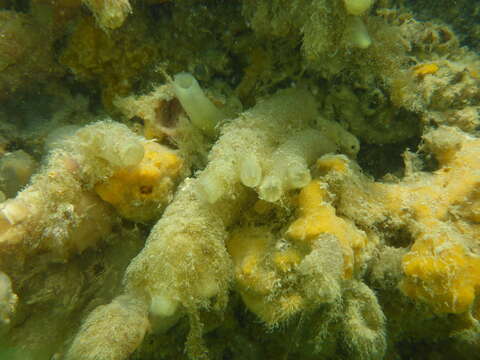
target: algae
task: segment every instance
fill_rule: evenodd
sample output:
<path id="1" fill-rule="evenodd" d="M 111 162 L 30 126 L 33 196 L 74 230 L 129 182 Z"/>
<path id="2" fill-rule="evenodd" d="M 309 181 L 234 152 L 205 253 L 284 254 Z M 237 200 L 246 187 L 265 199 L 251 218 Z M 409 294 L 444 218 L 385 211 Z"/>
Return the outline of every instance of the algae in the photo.
<path id="1" fill-rule="evenodd" d="M 21 0 L 0 0 L 0 336 L 0 359 L 133 360 L 194 359 L 475 359 L 480 345 L 480 141 L 480 105 L 479 6 L 475 1 L 345 0 Z M 178 95 L 178 75 L 192 79 L 198 96 Z"/>

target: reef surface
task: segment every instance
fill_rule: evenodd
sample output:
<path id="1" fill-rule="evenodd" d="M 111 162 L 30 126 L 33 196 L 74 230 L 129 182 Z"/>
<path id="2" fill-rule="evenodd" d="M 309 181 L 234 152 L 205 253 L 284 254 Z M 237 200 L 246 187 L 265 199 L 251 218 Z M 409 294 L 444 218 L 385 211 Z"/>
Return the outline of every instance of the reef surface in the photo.
<path id="1" fill-rule="evenodd" d="M 480 359 L 480 85 L 479 26 L 480 5 L 473 1 L 343 0 L 0 0 L 0 360 L 329 359 Z"/>

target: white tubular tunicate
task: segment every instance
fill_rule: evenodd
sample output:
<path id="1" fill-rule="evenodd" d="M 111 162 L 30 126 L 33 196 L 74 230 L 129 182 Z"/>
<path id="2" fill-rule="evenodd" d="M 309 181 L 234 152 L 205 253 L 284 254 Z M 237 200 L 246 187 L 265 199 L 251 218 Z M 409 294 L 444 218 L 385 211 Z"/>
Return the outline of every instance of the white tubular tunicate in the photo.
<path id="1" fill-rule="evenodd" d="M 127 143 L 123 143 L 117 139 L 111 146 L 116 150 L 115 155 L 120 159 L 123 166 L 127 167 L 136 165 L 143 159 L 144 153 L 144 148 L 140 141 L 134 141 Z M 112 138 L 109 139 L 112 140 Z"/>
<path id="2" fill-rule="evenodd" d="M 197 185 L 199 195 L 209 203 L 214 203 L 223 197 L 231 198 L 235 196 L 236 184 L 240 183 L 250 188 L 257 187 L 264 182 L 263 177 L 271 162 L 272 155 L 277 147 L 278 142 L 289 138 L 285 133 L 285 129 L 298 129 L 292 131 L 301 132 L 299 129 L 305 128 L 306 124 L 317 116 L 315 100 L 307 91 L 296 89 L 290 89 L 279 92 L 266 101 L 261 101 L 254 107 L 223 127 L 221 135 L 209 154 L 209 163 L 199 178 Z M 270 187 L 274 190 L 283 188 L 276 185 L 276 179 Z M 283 158 L 279 157 L 278 162 L 283 163 Z"/>
<path id="3" fill-rule="evenodd" d="M 219 122 L 225 118 L 225 114 L 214 105 L 207 97 L 199 85 L 196 79 L 191 74 L 184 72 L 178 74 L 174 76 L 173 86 L 175 94 L 177 98 L 188 115 L 193 124 L 209 136 L 214 136 L 216 133 L 216 127 Z"/>
<path id="4" fill-rule="evenodd" d="M 364 23 L 360 17 L 355 16 L 351 17 L 347 25 L 347 29 L 346 29 L 349 42 L 350 42 L 351 46 L 362 49 L 368 48 L 371 44 L 372 40 Z"/>
<path id="5" fill-rule="evenodd" d="M 212 169 L 207 172 L 203 176 L 198 179 L 198 185 L 199 196 L 202 200 L 212 204 L 219 200 L 227 190 L 228 185 L 221 173 Z"/>
<path id="6" fill-rule="evenodd" d="M 15 225 L 20 223 L 25 220 L 31 211 L 26 203 L 21 199 L 8 199 L 8 200 L 0 204 L 0 218 L 6 220 L 9 225 Z"/>
<path id="7" fill-rule="evenodd" d="M 360 143 L 358 139 L 352 134 L 343 128 L 339 123 L 332 121 L 326 119 L 322 117 L 317 117 L 317 126 L 329 139 L 335 143 L 338 148 L 338 151 L 347 155 L 353 158 L 355 158 L 360 149 Z"/>
<path id="8" fill-rule="evenodd" d="M 77 131 L 77 137 L 82 141 L 81 145 L 84 149 L 85 153 L 91 156 L 106 160 L 111 166 L 118 167 L 127 167 L 136 165 L 143 159 L 144 153 L 144 148 L 141 139 L 129 130 L 127 126 L 118 123 L 110 122 L 99 122 L 85 127 Z"/>
<path id="9" fill-rule="evenodd" d="M 240 182 L 240 172 L 238 166 L 242 161 L 240 154 L 244 155 L 243 149 L 248 140 L 251 140 L 252 149 L 256 149 L 257 145 L 261 147 L 262 143 L 258 138 L 262 138 L 262 132 L 256 129 L 244 127 L 240 128 L 235 127 L 237 120 L 233 124 L 229 124 L 229 131 L 225 131 L 210 152 L 211 161 L 198 178 L 197 186 L 199 196 L 202 200 L 212 204 L 216 202 L 225 196 L 231 197 L 235 189 L 235 185 Z"/>
<path id="10" fill-rule="evenodd" d="M 246 186 L 251 188 L 255 187 L 259 185 L 262 179 L 262 168 L 259 160 L 255 153 L 248 153 L 244 158 L 240 160 L 240 170 L 239 168 L 241 182 Z"/>
<path id="11" fill-rule="evenodd" d="M 311 178 L 309 167 L 318 157 L 326 153 L 335 152 L 337 148 L 334 142 L 329 139 L 320 131 L 312 129 L 306 129 L 293 135 L 277 148 L 272 157 L 272 168 L 261 184 L 259 190 L 260 198 L 266 201 L 273 202 L 279 200 L 285 190 L 300 188 L 306 185 L 310 182 Z"/>
<path id="12" fill-rule="evenodd" d="M 348 13 L 352 15 L 361 15 L 365 13 L 366 11 L 370 9 L 374 2 L 374 0 L 344 0 L 345 7 Z"/>
<path id="13" fill-rule="evenodd" d="M 263 181 L 259 189 L 259 197 L 265 201 L 274 202 L 280 199 L 282 195 L 284 190 L 283 185 L 279 178 L 274 176 L 270 175 Z"/>
<path id="14" fill-rule="evenodd" d="M 149 310 L 151 314 L 164 318 L 172 317 L 178 310 L 179 302 L 174 300 L 168 296 L 162 295 L 157 295 L 152 298 Z"/>

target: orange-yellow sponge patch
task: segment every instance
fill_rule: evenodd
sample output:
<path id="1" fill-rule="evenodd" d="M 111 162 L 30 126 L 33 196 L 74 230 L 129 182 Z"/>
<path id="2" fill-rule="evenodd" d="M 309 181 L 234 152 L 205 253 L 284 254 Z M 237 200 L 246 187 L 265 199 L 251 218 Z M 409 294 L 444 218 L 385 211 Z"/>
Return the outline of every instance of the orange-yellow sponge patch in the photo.
<path id="1" fill-rule="evenodd" d="M 273 262 L 277 270 L 284 272 L 288 272 L 292 270 L 301 262 L 302 258 L 301 254 L 295 249 L 291 248 L 289 249 L 275 252 L 273 255 Z"/>
<path id="2" fill-rule="evenodd" d="M 475 299 L 475 293 L 480 290 L 480 257 L 476 257 L 468 253 L 464 247 L 458 244 L 450 244 L 444 248 L 429 241 L 417 241 L 412 248 L 412 251 L 405 255 L 403 259 L 403 270 L 408 277 L 404 279 L 401 285 L 402 290 L 410 297 L 423 301 L 429 304 L 437 311 L 441 313 L 462 313 L 468 311 Z"/>
<path id="3" fill-rule="evenodd" d="M 293 287 L 285 286 L 279 273 L 291 271 L 301 260 L 301 254 L 292 248 L 279 251 L 275 251 L 275 240 L 269 229 L 265 227 L 250 227 L 246 226 L 234 230 L 227 242 L 227 249 L 235 265 L 235 276 L 237 288 L 246 306 L 266 323 L 270 325 L 277 324 L 303 309 L 306 305 L 304 299 Z"/>
<path id="4" fill-rule="evenodd" d="M 414 67 L 414 73 L 417 77 L 422 78 L 426 76 L 426 75 L 430 75 L 434 74 L 439 70 L 439 66 L 437 64 L 433 63 L 430 63 L 426 64 L 421 64 Z"/>
<path id="5" fill-rule="evenodd" d="M 145 150 L 145 155 L 141 162 L 136 166 L 120 170 L 105 182 L 96 185 L 95 190 L 102 199 L 114 206 L 121 216 L 127 219 L 140 222 L 146 222 L 156 219 L 161 213 L 166 204 L 171 200 L 176 185 L 180 176 L 183 163 L 182 159 L 174 152 L 167 148 L 156 143 L 150 142 L 144 144 Z"/>
<path id="6" fill-rule="evenodd" d="M 355 255 L 366 245 L 367 239 L 365 233 L 357 229 L 353 223 L 336 215 L 335 208 L 325 201 L 326 191 L 318 181 L 313 181 L 303 188 L 299 195 L 299 217 L 290 226 L 287 232 L 290 238 L 298 243 L 303 243 L 311 247 L 313 241 L 323 234 L 330 235 L 334 235 L 341 245 L 344 253 L 344 273 L 345 277 L 351 277 L 353 270 Z"/>
<path id="7" fill-rule="evenodd" d="M 236 278 L 240 285 L 259 294 L 266 294 L 272 291 L 274 283 L 274 275 L 272 271 L 266 269 L 263 262 L 274 239 L 268 229 L 261 227 L 242 227 L 234 231 L 227 243 L 227 249 L 233 260 L 235 267 Z"/>

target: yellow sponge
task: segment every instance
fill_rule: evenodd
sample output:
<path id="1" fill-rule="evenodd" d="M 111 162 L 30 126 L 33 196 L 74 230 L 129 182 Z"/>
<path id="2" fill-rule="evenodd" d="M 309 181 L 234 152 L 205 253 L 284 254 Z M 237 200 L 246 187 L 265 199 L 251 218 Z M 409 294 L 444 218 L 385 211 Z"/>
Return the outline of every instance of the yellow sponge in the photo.
<path id="1" fill-rule="evenodd" d="M 469 254 L 464 247 L 458 244 L 453 244 L 445 239 L 438 238 L 434 239 L 417 239 L 410 252 L 403 257 L 403 269 L 406 276 L 401 285 L 402 290 L 410 297 L 429 303 L 438 313 L 462 313 L 469 310 L 470 305 L 474 303 L 476 292 L 480 291 L 480 257 Z"/>
<path id="2" fill-rule="evenodd" d="M 102 199 L 114 206 L 121 216 L 127 219 L 140 222 L 145 222 L 153 220 L 158 217 L 163 210 L 164 206 L 171 200 L 176 185 L 180 176 L 183 162 L 179 156 L 169 149 L 156 143 L 150 142 L 144 144 L 145 150 L 145 154 L 142 160 L 138 165 L 120 170 L 105 182 L 96 185 L 95 190 Z"/>
<path id="3" fill-rule="evenodd" d="M 326 191 L 318 181 L 313 181 L 301 190 L 299 197 L 299 205 L 300 209 L 298 219 L 293 222 L 287 231 L 287 233 L 292 240 L 311 246 L 313 241 L 323 234 L 334 235 L 341 245 L 344 255 L 344 276 L 348 278 L 352 276 L 354 264 L 355 256 L 366 244 L 367 240 L 365 233 L 357 229 L 353 223 L 336 215 L 335 208 L 325 201 Z"/>

